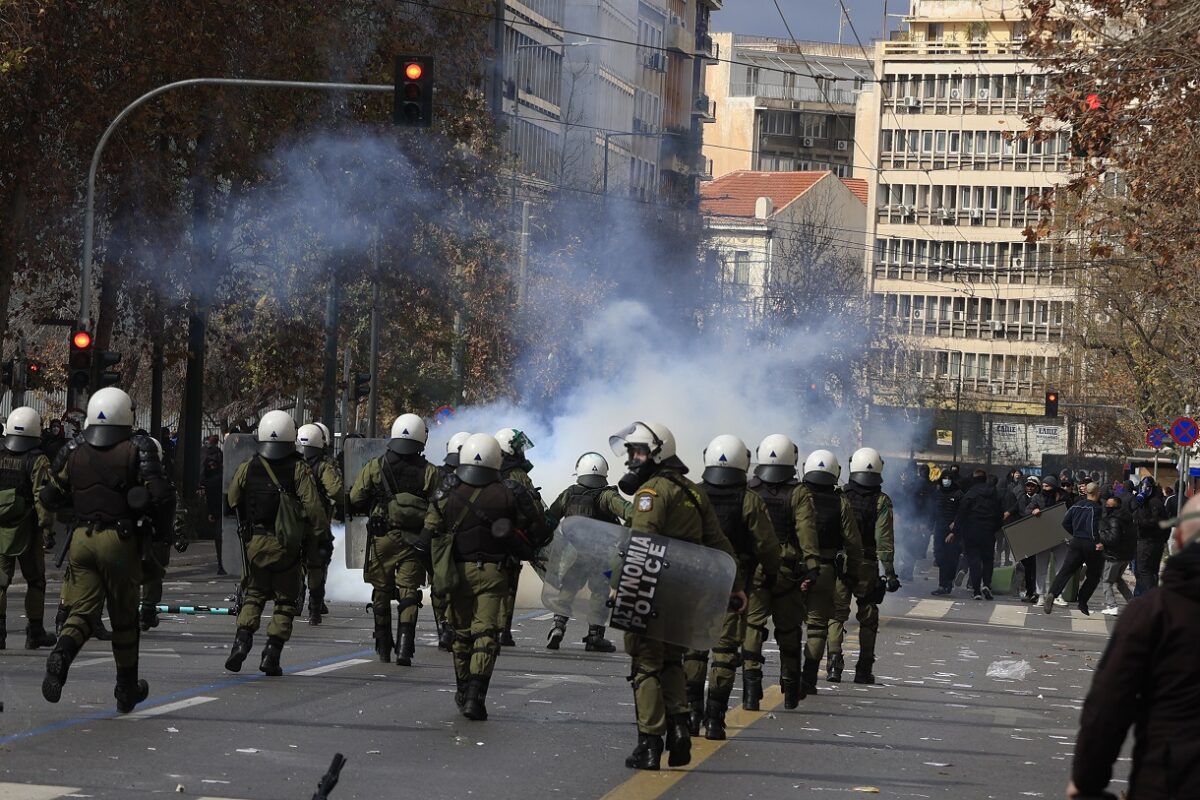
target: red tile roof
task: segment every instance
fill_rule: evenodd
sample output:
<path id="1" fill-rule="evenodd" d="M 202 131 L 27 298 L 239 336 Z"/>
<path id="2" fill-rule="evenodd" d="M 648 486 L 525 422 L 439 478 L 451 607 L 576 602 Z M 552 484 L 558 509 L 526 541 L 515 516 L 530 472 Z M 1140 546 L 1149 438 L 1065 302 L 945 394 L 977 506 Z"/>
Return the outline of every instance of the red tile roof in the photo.
<path id="1" fill-rule="evenodd" d="M 847 186 L 865 206 L 868 201 L 868 185 L 866 180 L 857 178 L 841 178 L 842 182 Z"/>
<path id="2" fill-rule="evenodd" d="M 771 197 L 774 212 L 781 209 L 793 201 L 822 179 L 833 174 L 827 171 L 773 172 L 738 170 L 701 185 L 701 208 L 703 213 L 719 216 L 744 217 L 753 218 L 755 214 L 755 204 L 759 197 Z M 867 200 L 867 185 L 866 180 L 843 178 L 842 182 L 866 205 Z"/>

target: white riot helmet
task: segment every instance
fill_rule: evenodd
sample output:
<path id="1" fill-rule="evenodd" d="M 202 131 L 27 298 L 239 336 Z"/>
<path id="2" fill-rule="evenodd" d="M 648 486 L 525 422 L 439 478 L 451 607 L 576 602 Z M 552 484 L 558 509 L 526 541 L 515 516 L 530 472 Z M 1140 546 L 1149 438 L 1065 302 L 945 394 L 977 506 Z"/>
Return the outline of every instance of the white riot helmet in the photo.
<path id="1" fill-rule="evenodd" d="M 311 423 L 301 426 L 297 432 L 297 446 L 304 458 L 316 458 L 324 452 L 326 445 L 325 435 L 317 424 Z"/>
<path id="2" fill-rule="evenodd" d="M 703 479 L 707 483 L 719 486 L 744 485 L 750 464 L 750 451 L 739 437 L 732 435 L 721 435 L 716 437 L 708 444 L 703 453 L 704 463 Z"/>
<path id="3" fill-rule="evenodd" d="M 297 436 L 297 429 L 293 418 L 286 411 L 274 410 L 264 415 L 259 422 L 257 430 L 258 453 L 269 459 L 278 459 L 295 452 Z"/>
<path id="4" fill-rule="evenodd" d="M 87 408 L 84 437 L 89 444 L 100 447 L 112 445 L 130 439 L 134 420 L 132 400 L 127 393 L 116 387 L 106 387 L 99 390 L 90 397 Z"/>
<path id="5" fill-rule="evenodd" d="M 771 434 L 763 439 L 758 447 L 756 457 L 758 464 L 755 469 L 755 475 L 764 481 L 771 483 L 786 483 L 794 480 L 796 476 L 796 466 L 798 462 L 798 446 L 785 434 Z"/>
<path id="6" fill-rule="evenodd" d="M 390 439 L 388 449 L 400 455 L 409 455 L 422 452 L 428 439 L 428 429 L 426 423 L 420 416 L 410 413 L 405 413 L 396 418 L 391 427 Z"/>
<path id="7" fill-rule="evenodd" d="M 25 406 L 13 409 L 4 425 L 4 447 L 12 453 L 22 453 L 33 449 L 39 445 L 42 432 L 42 421 L 39 413 L 31 407 Z"/>
<path id="8" fill-rule="evenodd" d="M 496 432 L 495 437 L 503 454 L 521 456 L 525 451 L 533 448 L 534 444 L 523 431 L 513 428 L 503 428 Z"/>
<path id="9" fill-rule="evenodd" d="M 873 448 L 864 447 L 854 451 L 849 463 L 850 479 L 862 486 L 875 487 L 882 485 L 882 470 L 884 463 L 878 451 Z"/>
<path id="10" fill-rule="evenodd" d="M 607 460 L 600 454 L 595 452 L 586 452 L 578 459 L 574 469 L 578 484 L 585 487 L 595 489 L 607 486 L 609 467 Z"/>
<path id="11" fill-rule="evenodd" d="M 313 424 L 317 426 L 321 431 L 326 448 L 332 447 L 333 442 L 333 437 L 329 428 L 327 425 L 320 421 L 315 421 Z"/>
<path id="12" fill-rule="evenodd" d="M 465 483 L 474 486 L 485 486 L 500 480 L 500 469 L 502 458 L 501 448 L 495 437 L 485 434 L 472 434 L 467 438 L 459 452 L 459 464 L 456 469 L 456 476 Z"/>
<path id="13" fill-rule="evenodd" d="M 803 480 L 811 484 L 832 486 L 837 484 L 841 473 L 841 467 L 835 455 L 830 450 L 820 449 L 812 452 L 804 462 Z"/>
<path id="14" fill-rule="evenodd" d="M 456 433 L 451 437 L 447 443 L 444 464 L 448 466 L 455 467 L 459 466 L 459 453 L 462 446 L 471 434 L 465 431 Z"/>
<path id="15" fill-rule="evenodd" d="M 609 438 L 610 447 L 617 456 L 627 457 L 632 447 L 644 447 L 648 449 L 650 462 L 661 464 L 676 456 L 676 445 L 674 436 L 668 428 L 660 423 L 637 421 Z"/>

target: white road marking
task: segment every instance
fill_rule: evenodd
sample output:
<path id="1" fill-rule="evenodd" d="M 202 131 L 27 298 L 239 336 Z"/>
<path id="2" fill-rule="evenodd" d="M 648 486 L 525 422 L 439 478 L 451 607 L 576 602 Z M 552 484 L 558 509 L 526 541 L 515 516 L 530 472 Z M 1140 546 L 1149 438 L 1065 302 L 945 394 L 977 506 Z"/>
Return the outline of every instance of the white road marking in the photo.
<path id="1" fill-rule="evenodd" d="M 589 676 L 575 675 L 557 675 L 545 676 L 525 675 L 524 677 L 537 679 L 523 688 L 510 690 L 504 693 L 508 695 L 528 695 L 540 690 L 551 688 L 566 683 L 598 685 L 600 681 Z"/>
<path id="2" fill-rule="evenodd" d="M 198 696 L 162 705 L 120 716 L 117 718 L 127 721 L 137 721 L 148 718 L 167 714 L 187 708 L 214 701 L 219 698 L 207 696 Z"/>
<path id="3" fill-rule="evenodd" d="M 548 613 L 546 614 L 540 615 L 532 618 L 533 620 L 538 621 L 545 621 L 552 620 L 556 616 L 552 613 Z"/>
<path id="4" fill-rule="evenodd" d="M 953 601 L 941 600 L 925 599 L 919 601 L 908 613 L 906 616 L 932 619 L 945 617 L 951 609 L 953 605 Z"/>
<path id="5" fill-rule="evenodd" d="M 370 663 L 371 659 L 355 658 L 324 665 L 295 673 L 296 675 L 305 676 L 313 676 L 320 675 L 337 670 L 359 664 Z"/>
<path id="6" fill-rule="evenodd" d="M 67 795 L 80 792 L 80 788 L 45 785 L 37 785 L 0 782 L 0 796 L 10 800 L 52 800 Z"/>
<path id="7" fill-rule="evenodd" d="M 1001 604 L 994 609 L 988 620 L 990 624 L 1019 627 L 1023 627 L 1028 616 L 1025 608 L 1020 606 Z"/>
<path id="8" fill-rule="evenodd" d="M 1072 614 L 1070 618 L 1071 630 L 1077 632 L 1100 633 L 1107 633 L 1108 629 L 1105 619 L 1101 617 L 1099 618 Z"/>
<path id="9" fill-rule="evenodd" d="M 112 664 L 113 660 L 111 655 L 107 655 L 73 662 L 72 667 L 77 668 L 101 664 Z M 170 652 L 140 651 L 139 656 L 145 658 L 170 658 L 177 659 L 182 657 L 178 653 Z"/>

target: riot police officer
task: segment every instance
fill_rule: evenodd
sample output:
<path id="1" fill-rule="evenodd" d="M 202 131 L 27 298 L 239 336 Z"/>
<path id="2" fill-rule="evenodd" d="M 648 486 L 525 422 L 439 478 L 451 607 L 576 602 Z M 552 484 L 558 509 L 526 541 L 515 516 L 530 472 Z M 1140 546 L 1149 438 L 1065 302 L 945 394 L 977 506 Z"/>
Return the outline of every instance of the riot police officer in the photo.
<path id="1" fill-rule="evenodd" d="M 444 595 L 431 591 L 431 603 L 438 633 L 438 649 L 448 653 L 452 651 L 454 636 L 453 626 L 448 622 L 447 607 L 447 600 Z M 447 443 L 443 464 L 440 468 L 443 478 L 453 475 L 459 464 L 459 452 L 470 433 L 460 431 L 451 436 Z"/>
<path id="2" fill-rule="evenodd" d="M 330 522 L 335 510 L 341 508 L 343 501 L 344 482 L 336 461 L 330 452 L 330 443 L 321 425 L 307 424 L 300 427 L 297 433 L 297 449 L 312 471 L 317 492 L 325 511 L 326 523 L 319 536 L 315 552 L 308 561 L 321 564 L 307 569 L 309 625 L 320 625 L 323 614 L 329 613 L 324 601 L 328 568 L 331 562 L 334 542 Z"/>
<path id="3" fill-rule="evenodd" d="M 713 439 L 705 449 L 703 480 L 697 486 L 709 499 L 724 534 L 735 550 L 741 575 L 752 576 L 761 568 L 765 587 L 774 587 L 780 568 L 780 546 L 771 523 L 766 506 L 757 494 L 747 489 L 747 475 L 750 464 L 750 453 L 742 439 L 732 435 L 722 435 Z M 712 648 L 712 666 L 708 676 L 708 696 L 704 697 L 707 651 L 689 650 L 685 656 L 688 701 L 691 709 L 689 729 L 692 735 L 699 734 L 700 724 L 704 723 L 706 740 L 725 740 L 725 716 L 738 665 L 738 654 L 747 630 L 744 610 L 726 613 L 719 642 Z"/>
<path id="4" fill-rule="evenodd" d="M 421 598 L 420 588 L 426 581 L 426 555 L 417 549 L 429 505 L 441 481 L 440 469 L 425 459 L 423 452 L 428 439 L 427 423 L 417 415 L 406 412 L 393 421 L 386 454 L 368 462 L 355 479 L 350 495 L 350 508 L 357 513 L 369 512 L 365 580 L 372 585 L 375 648 L 380 661 L 388 664 L 395 646 L 395 664 L 409 667 L 415 651 L 415 629 Z M 397 599 L 397 625 L 394 645 L 391 630 L 391 601 Z"/>
<path id="5" fill-rule="evenodd" d="M 243 601 L 237 619 L 235 641 L 224 667 L 237 673 L 248 655 L 266 603 L 273 600 L 273 611 L 259 669 L 269 676 L 282 676 L 280 657 L 284 644 L 290 639 L 303 579 L 301 559 L 312 569 L 321 567 L 320 538 L 327 525 L 326 509 L 319 496 L 312 470 L 296 450 L 297 428 L 289 413 L 277 410 L 266 413 L 259 422 L 257 434 L 258 453 L 241 464 L 234 474 L 227 493 L 228 503 L 238 516 L 240 543 L 245 550 L 246 574 L 242 577 Z"/>
<path id="6" fill-rule="evenodd" d="M 154 520 L 153 535 L 158 541 L 171 536 L 173 506 L 170 486 L 163 475 L 156 447 L 148 436 L 133 435 L 133 410 L 131 398 L 117 387 L 106 387 L 93 394 L 88 403 L 86 429 L 59 452 L 40 498 L 50 510 L 70 503 L 76 513 L 68 544 L 69 564 L 66 580 L 70 611 L 48 660 L 42 690 L 45 700 L 58 702 L 71 663 L 90 636 L 102 609 L 107 603 L 112 627 L 112 650 L 116 668 L 115 696 L 119 713 L 127 713 L 148 696 L 148 683 L 138 677 L 138 610 L 141 569 L 140 553 L 145 543 L 139 540 L 137 518 L 149 514 Z"/>
<path id="7" fill-rule="evenodd" d="M 879 624 L 879 569 L 882 564 L 886 590 L 891 593 L 901 588 L 894 566 L 894 528 L 893 507 L 890 497 L 881 490 L 883 459 L 876 449 L 865 447 L 855 451 L 850 460 L 850 477 L 843 493 L 853 510 L 863 545 L 862 582 L 858 588 L 856 620 L 859 624 L 860 655 L 855 670 L 854 683 L 873 684 L 875 680 L 872 672 Z M 829 624 L 827 680 L 839 683 L 844 669 L 842 646 L 851 603 L 851 590 L 845 581 L 838 581 L 835 587 L 834 612 Z"/>
<path id="8" fill-rule="evenodd" d="M 451 436 L 446 445 L 446 451 L 441 469 L 443 477 L 448 477 L 454 474 L 459 464 L 459 456 L 462 445 L 471 434 L 467 432 L 460 431 Z"/>
<path id="9" fill-rule="evenodd" d="M 0 651 L 6 648 L 7 625 L 6 621 L 7 593 L 18 565 L 27 585 L 25 597 L 26 627 L 25 649 L 53 646 L 56 639 L 45 631 L 43 626 L 46 582 L 43 540 L 53 523 L 53 516 L 41 502 L 39 495 L 49 476 L 50 461 L 40 448 L 42 431 L 40 414 L 30 407 L 18 407 L 10 413 L 4 425 L 5 435 L 0 454 Z"/>
<path id="10" fill-rule="evenodd" d="M 784 434 L 773 434 L 764 438 L 757 448 L 755 473 L 747 487 L 763 500 L 781 550 L 779 578 L 769 586 L 761 569 L 755 573 L 743 644 L 743 709 L 758 711 L 763 694 L 763 645 L 768 637 L 768 621 L 773 619 L 780 655 L 780 683 L 786 709 L 794 709 L 799 705 L 802 650 L 801 642 L 802 626 L 806 617 L 805 596 L 800 587 L 806 570 L 796 534 L 793 496 L 799 484 L 796 474 L 798 447 Z"/>
<path id="11" fill-rule="evenodd" d="M 622 498 L 617 488 L 608 484 L 609 464 L 600 453 L 588 452 L 580 456 L 575 465 L 576 483 L 566 488 L 551 505 L 548 514 L 551 525 L 556 526 L 564 517 L 582 516 L 614 524 L 627 523 L 631 509 L 630 503 Z M 583 640 L 586 651 L 615 652 L 615 645 L 604 638 L 605 628 L 600 625 L 589 625 L 588 633 Z M 548 636 L 547 649 L 558 650 L 564 637 L 569 617 L 557 613 Z M 569 604 L 571 597 L 582 587 L 581 582 L 572 587 L 567 578 L 561 590 L 563 601 Z M 592 596 L 602 603 L 607 597 L 607 586 L 592 587 Z"/>
<path id="12" fill-rule="evenodd" d="M 515 580 L 515 565 L 532 557 L 535 550 L 548 542 L 551 535 L 541 503 L 518 480 L 501 480 L 502 450 L 493 436 L 474 434 L 462 445 L 457 472 L 442 484 L 429 508 L 422 544 L 433 552 L 433 591 L 449 594 L 449 616 L 455 631 L 453 658 L 456 682 L 455 700 L 462 714 L 470 720 L 487 720 L 486 697 L 499 650 L 498 638 L 505 622 L 511 582 Z"/>
<path id="13" fill-rule="evenodd" d="M 812 452 L 805 461 L 802 482 L 792 496 L 797 538 L 805 559 L 806 571 L 801 583 L 802 589 L 807 587 L 807 633 L 800 697 L 817 693 L 817 679 L 820 663 L 824 655 L 838 579 L 850 584 L 857 596 L 862 596 L 859 587 L 863 561 L 863 548 L 852 506 L 836 485 L 842 469 L 832 451 L 822 449 Z"/>
<path id="14" fill-rule="evenodd" d="M 157 607 L 163 597 L 163 583 L 170 558 L 172 543 L 168 538 L 158 539 L 149 536 L 149 540 L 144 547 L 142 563 L 141 605 L 139 619 L 140 630 L 144 632 L 158 626 L 159 622 Z M 181 552 L 186 548 L 186 542 L 180 534 L 182 530 L 182 521 L 176 516 L 175 507 L 176 489 L 168 474 L 164 473 L 164 477 L 170 485 L 168 508 L 162 509 L 161 513 L 167 518 L 171 519 L 175 542 L 175 548 Z M 158 439 L 150 438 L 161 460 L 164 449 Z M 143 526 L 153 525 L 153 519 L 144 515 L 138 522 Z"/>
<path id="15" fill-rule="evenodd" d="M 614 453 L 626 455 L 628 472 L 617 484 L 622 491 L 633 496 L 631 528 L 719 549 L 737 558 L 706 495 L 684 476 L 688 469 L 677 456 L 674 436 L 665 425 L 637 421 L 609 439 Z M 682 660 L 686 648 L 626 632 L 624 645 L 631 658 L 630 680 L 633 687 L 638 728 L 638 744 L 624 763 L 631 769 L 659 770 L 665 735 L 669 766 L 682 766 L 691 762 L 691 746 L 685 675 Z M 743 611 L 746 605 L 743 576 L 739 573 L 735 578 L 730 600 L 734 610 Z"/>
<path id="16" fill-rule="evenodd" d="M 526 451 L 533 448 L 534 444 L 523 431 L 513 428 L 504 428 L 496 432 L 495 437 L 502 453 L 501 474 L 502 479 L 515 481 L 523 485 L 535 499 L 538 506 L 544 513 L 545 505 L 540 495 L 539 488 L 534 485 L 529 473 L 534 468 L 525 455 Z M 515 641 L 512 636 L 512 623 L 522 567 L 518 562 L 510 587 L 510 595 L 506 605 L 505 625 L 500 638 L 500 645 L 505 646 L 515 646 Z"/>

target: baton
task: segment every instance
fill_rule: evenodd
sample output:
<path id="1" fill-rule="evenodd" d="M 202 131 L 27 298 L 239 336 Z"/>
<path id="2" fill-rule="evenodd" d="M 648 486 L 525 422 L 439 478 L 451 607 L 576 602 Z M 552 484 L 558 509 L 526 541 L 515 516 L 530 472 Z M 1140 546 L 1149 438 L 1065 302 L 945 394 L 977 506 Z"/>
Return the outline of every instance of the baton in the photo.
<path id="1" fill-rule="evenodd" d="M 348 760 L 340 753 L 336 753 L 328 770 L 322 778 L 318 785 L 316 793 L 312 796 L 312 800 L 327 800 L 338 781 L 341 771 Z"/>

